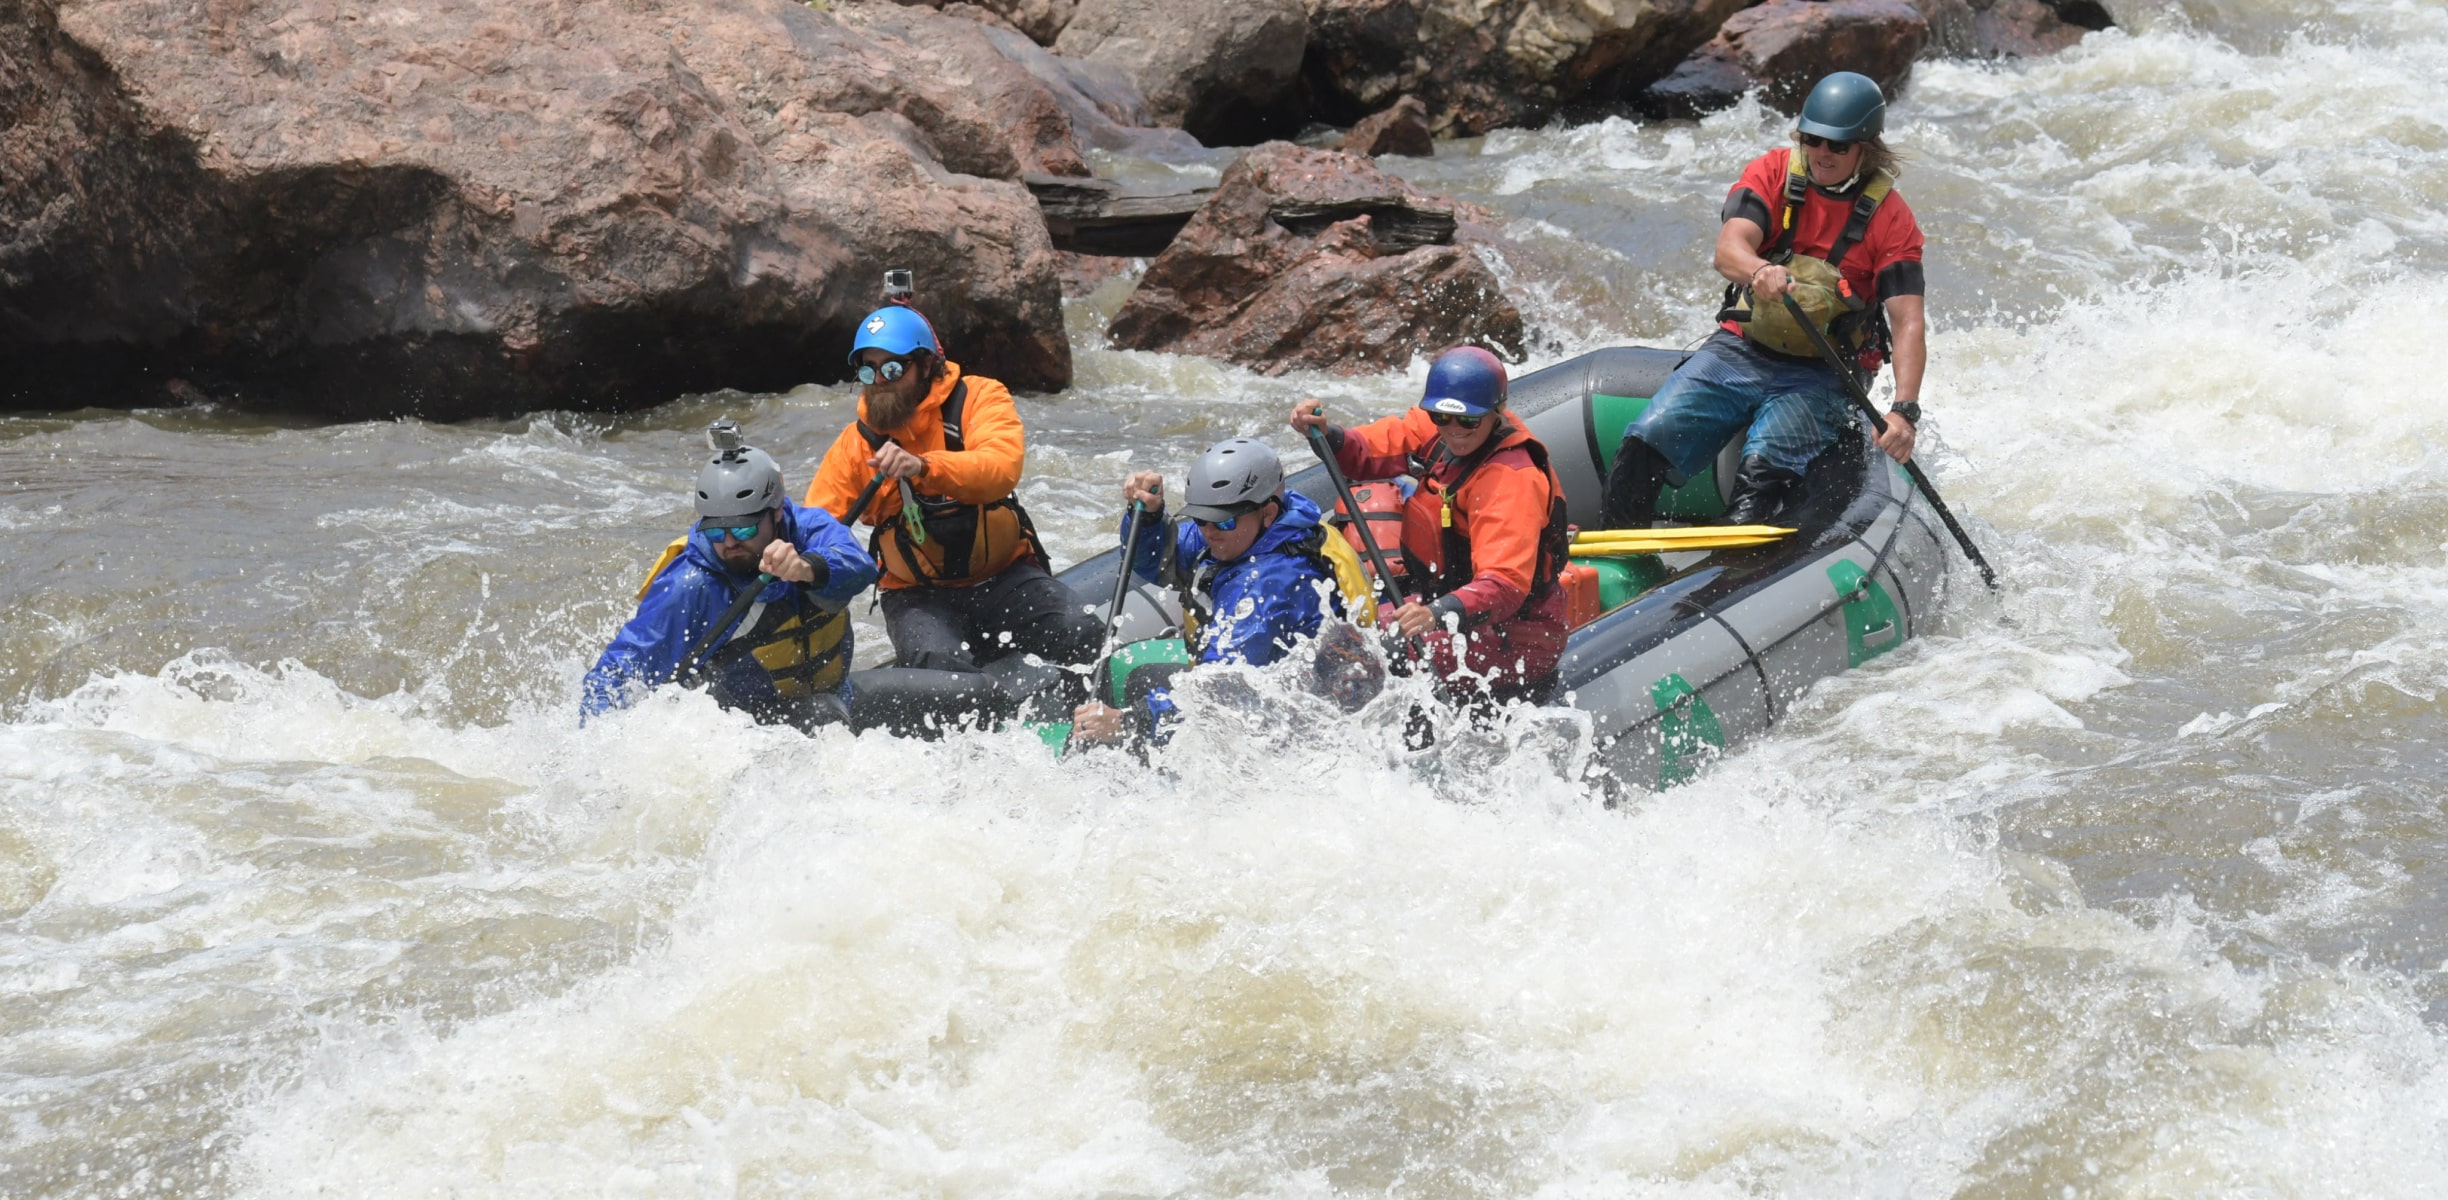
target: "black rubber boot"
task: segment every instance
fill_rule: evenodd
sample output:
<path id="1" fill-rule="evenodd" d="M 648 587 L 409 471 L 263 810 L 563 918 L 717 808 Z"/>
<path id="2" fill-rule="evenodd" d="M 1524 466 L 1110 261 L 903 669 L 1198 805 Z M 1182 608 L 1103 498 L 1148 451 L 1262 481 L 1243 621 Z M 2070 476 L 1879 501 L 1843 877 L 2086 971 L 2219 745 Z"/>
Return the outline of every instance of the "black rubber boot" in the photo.
<path id="1" fill-rule="evenodd" d="M 1761 456 L 1745 456 L 1737 475 L 1735 492 L 1721 520 L 1722 524 L 1736 526 L 1770 523 L 1791 501 L 1799 498 L 1801 477 L 1798 473 L 1774 466 Z"/>
<path id="2" fill-rule="evenodd" d="M 1636 436 L 1626 435 L 1606 481 L 1602 506 L 1603 527 L 1611 529 L 1648 528 L 1655 521 L 1660 493 L 1667 483 L 1672 468 L 1661 454 Z"/>

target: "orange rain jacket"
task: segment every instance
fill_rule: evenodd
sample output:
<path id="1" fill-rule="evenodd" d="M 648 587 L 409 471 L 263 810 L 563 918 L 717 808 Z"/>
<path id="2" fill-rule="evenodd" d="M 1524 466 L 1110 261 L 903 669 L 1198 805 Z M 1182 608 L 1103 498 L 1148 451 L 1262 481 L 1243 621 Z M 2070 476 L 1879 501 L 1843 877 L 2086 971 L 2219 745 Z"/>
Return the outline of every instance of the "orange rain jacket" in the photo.
<path id="1" fill-rule="evenodd" d="M 946 445 L 942 408 L 963 376 L 958 364 L 946 360 L 943 374 L 904 426 L 877 431 L 925 461 L 927 470 L 909 482 L 923 497 L 943 497 L 968 505 L 988 505 L 1012 496 L 1022 473 L 1025 455 L 1025 432 L 1007 386 L 983 376 L 968 376 L 962 419 L 963 450 L 952 451 Z M 842 431 L 819 464 L 805 497 L 806 505 L 822 508 L 847 525 L 856 520 L 878 527 L 899 515 L 903 503 L 896 487 L 889 484 L 879 490 L 865 513 L 853 515 L 846 510 L 875 475 L 868 463 L 873 453 L 857 422 Z M 975 580 L 996 575 L 1036 549 L 1024 537 L 984 564 L 973 564 Z M 886 567 L 877 585 L 886 591 L 922 585 L 900 568 Z M 866 404 L 861 399 L 860 423 L 866 422 Z"/>

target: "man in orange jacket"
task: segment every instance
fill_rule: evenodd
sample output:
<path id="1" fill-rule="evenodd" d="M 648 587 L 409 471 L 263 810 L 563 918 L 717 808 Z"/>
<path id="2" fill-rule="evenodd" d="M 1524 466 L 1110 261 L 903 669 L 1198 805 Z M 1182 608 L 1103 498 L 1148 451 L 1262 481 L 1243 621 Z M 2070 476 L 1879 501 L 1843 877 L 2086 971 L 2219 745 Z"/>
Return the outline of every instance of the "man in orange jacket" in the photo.
<path id="1" fill-rule="evenodd" d="M 964 373 L 944 357 L 931 326 L 915 309 L 894 303 L 863 319 L 850 358 L 862 387 L 859 419 L 838 436 L 816 470 L 805 500 L 846 523 L 862 519 L 875 528 L 869 546 L 881 569 L 882 608 L 898 666 L 968 671 L 1011 653 L 1030 653 L 1057 664 L 1084 665 L 1100 650 L 1103 631 L 1068 588 L 1051 575 L 1036 532 L 1015 494 L 1025 455 L 1024 431 L 1009 391 L 1001 382 Z M 886 479 L 863 514 L 848 511 L 872 478 Z"/>
<path id="2" fill-rule="evenodd" d="M 1420 643 L 1424 657 L 1444 682 L 1448 698 L 1467 702 L 1544 701 L 1552 689 L 1567 633 L 1565 593 L 1555 582 L 1568 557 L 1570 533 L 1562 491 L 1541 443 L 1505 411 L 1507 379 L 1503 364 L 1485 349 L 1461 346 L 1437 357 L 1417 407 L 1347 431 L 1326 422 L 1314 398 L 1295 404 L 1288 423 L 1298 432 L 1320 427 L 1347 477 L 1372 480 L 1410 474 L 1421 482 L 1404 507 L 1400 555 L 1408 594 L 1387 623 Z"/>

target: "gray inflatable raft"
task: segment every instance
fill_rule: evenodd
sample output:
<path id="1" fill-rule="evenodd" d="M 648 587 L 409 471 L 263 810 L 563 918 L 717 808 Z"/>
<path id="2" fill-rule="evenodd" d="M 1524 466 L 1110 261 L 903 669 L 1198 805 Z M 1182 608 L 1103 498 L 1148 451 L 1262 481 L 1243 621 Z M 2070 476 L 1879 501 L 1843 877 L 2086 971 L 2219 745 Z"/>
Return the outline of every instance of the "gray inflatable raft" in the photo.
<path id="1" fill-rule="evenodd" d="M 1774 727 L 1797 696 L 1817 681 L 1860 665 L 1903 644 L 1942 597 L 1950 563 L 1938 520 L 1898 466 L 1877 450 L 1858 423 L 1807 471 L 1803 500 L 1778 519 L 1798 532 L 1773 544 L 1605 563 L 1607 608 L 1570 635 L 1553 701 L 1591 714 L 1601 761 L 1618 783 L 1662 788 L 1684 779 L 1708 758 Z M 1547 446 L 1576 525 L 1597 529 L 1602 486 L 1625 427 L 1686 354 L 1674 350 L 1623 348 L 1593 352 L 1514 380 L 1510 407 Z M 1730 444 L 1712 467 L 1662 499 L 1661 513 L 1702 524 L 1722 511 L 1740 444 Z M 1174 598 L 1162 589 L 1143 585 L 1126 598 L 1122 640 L 1165 636 L 1176 619 Z M 1064 571 L 1062 578 L 1083 597 L 1110 598 L 1119 555 L 1110 552 Z M 1311 467 L 1288 482 L 1332 513 L 1333 489 L 1322 468 Z"/>

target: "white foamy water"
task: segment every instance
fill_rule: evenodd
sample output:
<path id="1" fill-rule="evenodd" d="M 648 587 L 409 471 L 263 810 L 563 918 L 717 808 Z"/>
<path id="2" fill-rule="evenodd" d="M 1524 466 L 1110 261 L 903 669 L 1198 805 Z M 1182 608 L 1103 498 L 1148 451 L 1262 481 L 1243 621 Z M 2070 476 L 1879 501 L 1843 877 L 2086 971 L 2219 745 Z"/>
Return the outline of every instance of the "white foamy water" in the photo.
<path id="1" fill-rule="evenodd" d="M 2434 1196 L 2448 1190 L 2448 834 L 2438 812 L 2448 748 L 2448 401 L 2429 326 L 2448 301 L 2448 11 L 2429 3 L 2120 5 L 2123 31 L 2039 64 L 1924 64 L 1894 118 L 1932 254 L 1931 470 L 2009 579 L 2003 598 L 1958 595 L 1934 634 L 1811 692 L 1781 729 L 1669 792 L 1608 809 L 1565 728 L 1524 724 L 1425 764 L 1398 752 L 1389 701 L 1347 726 L 1261 680 L 1259 714 L 1218 699 L 1147 765 L 1115 752 L 1056 760 L 1022 732 L 921 743 L 768 730 L 676 693 L 577 729 L 574 686 L 679 514 L 697 428 L 728 411 L 781 453 L 795 481 L 849 411 L 843 390 L 691 398 L 636 417 L 298 428 L 217 412 L 2 419 L 0 723 L 0 1196 Z M 1695 339 L 1714 305 L 1701 265 L 1724 184 L 1780 127 L 1755 106 L 1695 124 L 1508 131 L 1401 170 L 1498 211 L 1571 270 L 1532 286 L 1542 363 L 1603 343 Z M 1313 392 L 1354 417 L 1405 401 L 1418 376 L 1291 380 L 1097 346 L 1107 294 L 1073 308 L 1081 387 L 1031 402 L 1032 506 L 1064 559 L 1106 545 L 1118 478 L 1236 432 L 1277 436 L 1289 400 Z"/>

